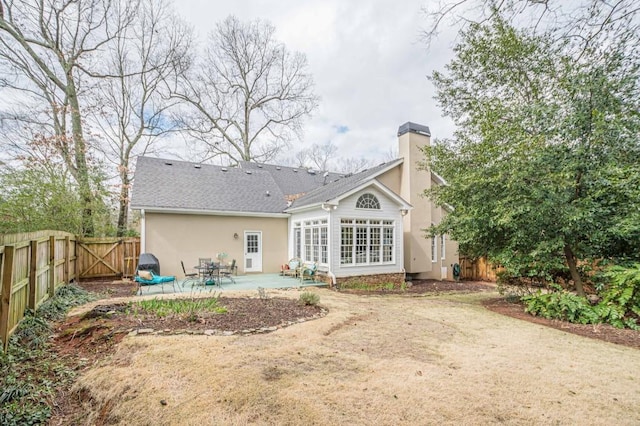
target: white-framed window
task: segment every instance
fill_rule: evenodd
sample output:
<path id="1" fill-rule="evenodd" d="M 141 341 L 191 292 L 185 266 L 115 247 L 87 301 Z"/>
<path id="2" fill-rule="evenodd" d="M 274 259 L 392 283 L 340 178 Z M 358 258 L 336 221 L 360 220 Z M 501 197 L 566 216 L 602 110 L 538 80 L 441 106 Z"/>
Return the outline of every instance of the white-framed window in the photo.
<path id="1" fill-rule="evenodd" d="M 356 208 L 363 209 L 371 209 L 380 210 L 380 203 L 376 196 L 370 193 L 366 193 L 361 195 L 356 202 Z"/>
<path id="2" fill-rule="evenodd" d="M 307 220 L 300 223 L 300 234 L 303 235 L 303 239 L 298 250 L 301 254 L 299 257 L 304 261 L 315 262 L 322 264 L 328 264 L 328 219 L 315 219 L 313 220 Z M 294 226 L 294 244 L 297 244 L 295 237 L 296 235 L 296 229 Z M 298 248 L 294 246 L 294 254 Z"/>
<path id="3" fill-rule="evenodd" d="M 446 244 L 446 239 L 444 234 L 440 236 L 440 247 L 441 259 L 444 260 L 446 256 L 446 248 L 445 250 Z"/>
<path id="4" fill-rule="evenodd" d="M 390 220 L 368 219 L 355 219 L 346 218 L 341 219 L 340 260 L 341 265 L 357 265 L 391 263 L 394 261 L 395 246 L 395 226 L 394 221 Z"/>
<path id="5" fill-rule="evenodd" d="M 432 262 L 436 262 L 437 260 L 437 248 L 436 237 L 434 234 L 431 239 L 431 258 Z"/>
<path id="6" fill-rule="evenodd" d="M 295 222 L 293 230 L 293 256 L 296 258 L 302 258 L 301 248 L 302 246 L 302 231 L 301 222 Z"/>

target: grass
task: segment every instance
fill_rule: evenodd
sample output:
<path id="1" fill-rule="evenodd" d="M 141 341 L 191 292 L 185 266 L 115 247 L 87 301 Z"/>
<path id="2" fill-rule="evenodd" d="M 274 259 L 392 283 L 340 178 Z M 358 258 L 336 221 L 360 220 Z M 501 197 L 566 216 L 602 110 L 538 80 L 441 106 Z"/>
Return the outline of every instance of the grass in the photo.
<path id="1" fill-rule="evenodd" d="M 52 332 L 51 321 L 61 319 L 70 308 L 94 299 L 91 295 L 75 285 L 67 285 L 60 288 L 54 297 L 43 304 L 36 312 L 28 311 L 15 333 L 11 336 L 6 352 L 0 352 L 0 424 L 4 426 L 42 424 L 46 423 L 50 416 L 54 397 L 58 388 L 71 385 L 76 375 L 75 371 L 60 361 L 50 347 L 49 339 Z"/>
<path id="2" fill-rule="evenodd" d="M 204 314 L 219 314 L 227 312 L 225 308 L 219 305 L 219 297 L 212 297 L 210 298 L 169 299 L 155 299 L 138 301 L 129 303 L 128 313 L 135 316 L 141 314 L 152 314 L 161 318 L 171 316 L 175 316 L 186 319 L 190 321 L 195 321 Z"/>
<path id="3" fill-rule="evenodd" d="M 101 419 L 107 424 L 187 424 L 341 424 L 364 425 L 462 424 L 610 424 L 623 425 L 640 424 L 640 383 L 634 373 L 640 360 L 639 350 L 593 340 L 485 311 L 479 302 L 497 293 L 411 298 L 397 296 L 366 298 L 321 289 L 316 291 L 331 314 L 265 335 L 237 336 L 151 336 L 146 339 L 130 338 L 123 340 L 115 357 L 82 375 L 74 391 L 92 397 L 86 423 Z"/>

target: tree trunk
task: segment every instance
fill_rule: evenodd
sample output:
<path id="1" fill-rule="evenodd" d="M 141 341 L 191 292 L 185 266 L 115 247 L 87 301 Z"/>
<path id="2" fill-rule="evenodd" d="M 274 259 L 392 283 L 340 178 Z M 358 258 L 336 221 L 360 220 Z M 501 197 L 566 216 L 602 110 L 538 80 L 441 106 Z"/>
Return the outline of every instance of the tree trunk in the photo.
<path id="1" fill-rule="evenodd" d="M 121 176 L 121 185 L 119 204 L 119 211 L 117 229 L 117 237 L 123 237 L 127 229 L 128 218 L 129 198 L 129 187 L 130 183 L 126 166 L 122 167 Z"/>
<path id="2" fill-rule="evenodd" d="M 93 204 L 94 198 L 91 191 L 90 179 L 86 156 L 86 144 L 83 137 L 82 120 L 80 108 L 74 81 L 72 71 L 68 69 L 67 76 L 67 95 L 69 103 L 72 126 L 72 130 L 74 149 L 75 164 L 77 173 L 77 181 L 79 188 L 79 193 L 82 204 L 82 232 L 83 236 L 94 236 L 95 230 L 93 220 Z"/>
<path id="3" fill-rule="evenodd" d="M 565 256 L 570 272 L 572 279 L 573 279 L 577 294 L 582 297 L 586 297 L 584 290 L 582 280 L 579 273 L 577 269 L 577 265 L 575 257 L 569 245 L 565 244 L 564 248 L 564 252 Z"/>

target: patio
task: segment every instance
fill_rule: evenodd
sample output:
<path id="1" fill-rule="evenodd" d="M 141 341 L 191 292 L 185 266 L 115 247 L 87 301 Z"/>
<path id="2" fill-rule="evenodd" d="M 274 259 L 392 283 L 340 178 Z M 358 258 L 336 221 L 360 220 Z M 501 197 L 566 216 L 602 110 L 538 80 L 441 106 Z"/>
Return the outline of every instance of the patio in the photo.
<path id="1" fill-rule="evenodd" d="M 299 278 L 288 277 L 284 277 L 278 274 L 251 274 L 249 275 L 232 276 L 235 283 L 227 278 L 222 279 L 221 285 L 204 285 L 196 283 L 192 280 L 178 279 L 175 285 L 175 293 L 195 293 L 257 290 L 258 288 L 271 289 L 301 288 L 303 287 L 325 287 L 328 285 L 323 282 L 314 282 L 310 280 L 306 280 L 302 283 Z M 141 286 L 142 295 L 167 294 L 174 293 L 174 289 L 171 283 L 164 284 Z"/>

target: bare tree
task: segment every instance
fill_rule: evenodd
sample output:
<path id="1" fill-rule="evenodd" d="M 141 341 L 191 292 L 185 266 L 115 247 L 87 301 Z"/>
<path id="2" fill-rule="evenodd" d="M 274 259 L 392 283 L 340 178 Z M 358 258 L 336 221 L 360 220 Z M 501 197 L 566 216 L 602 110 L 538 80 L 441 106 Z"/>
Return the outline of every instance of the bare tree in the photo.
<path id="1" fill-rule="evenodd" d="M 67 166 L 77 183 L 83 209 L 82 233 L 86 235 L 94 234 L 93 207 L 95 195 L 91 185 L 88 148 L 83 121 L 83 105 L 80 98 L 84 78 L 87 74 L 87 70 L 99 56 L 104 47 L 120 29 L 121 25 L 128 25 L 127 17 L 136 5 L 132 3 L 123 10 L 125 17 L 112 22 L 113 2 L 108 0 L 83 0 L 69 1 L 41 0 L 0 0 L 0 63 L 11 72 L 0 81 L 3 87 L 18 90 L 26 96 L 38 97 L 40 101 L 44 100 L 50 109 L 52 136 Z"/>
<path id="2" fill-rule="evenodd" d="M 135 19 L 115 36 L 113 46 L 109 49 L 103 77 L 92 94 L 97 105 L 91 112 L 92 121 L 98 130 L 103 142 L 98 148 L 118 172 L 119 184 L 117 234 L 121 237 L 127 229 L 130 191 L 133 174 L 132 160 L 139 155 L 148 154 L 163 136 L 176 130 L 176 125 L 171 120 L 167 111 L 178 101 L 169 99 L 164 92 L 166 79 L 175 80 L 175 76 L 184 70 L 191 44 L 191 30 L 179 20 L 165 0 L 142 0 L 136 12 Z"/>
<path id="3" fill-rule="evenodd" d="M 365 158 L 351 157 L 340 157 L 336 162 L 336 167 L 334 171 L 347 174 L 360 172 L 370 167 L 371 165 L 371 161 Z"/>
<path id="4" fill-rule="evenodd" d="M 191 136 L 204 143 L 207 160 L 215 159 L 219 162 L 236 163 L 241 160 L 266 162 L 271 159 L 296 136 L 301 134 L 302 120 L 316 108 L 318 99 L 314 94 L 312 78 L 307 69 L 306 57 L 302 53 L 290 52 L 274 38 L 275 28 L 268 23 L 258 20 L 247 23 L 240 22 L 237 18 L 231 16 L 219 24 L 209 36 L 206 50 L 202 58 L 185 78 L 178 79 L 172 95 L 190 105 L 189 112 L 179 111 Z"/>
<path id="5" fill-rule="evenodd" d="M 627 37 L 628 32 L 620 31 L 608 33 L 604 30 L 617 22 L 625 23 L 632 32 L 639 30 L 638 14 L 640 5 L 636 0 L 581 0 L 577 1 L 553 0 L 444 0 L 423 9 L 427 19 L 427 27 L 421 36 L 428 45 L 436 39 L 442 27 L 461 28 L 470 23 L 479 23 L 488 22 L 493 18 L 498 16 L 517 27 L 525 27 L 537 32 L 545 32 L 575 45 L 577 49 L 585 50 L 589 49 L 594 39 L 600 37 L 609 37 L 608 42 L 615 43 L 619 37 Z"/>
<path id="6" fill-rule="evenodd" d="M 327 171 L 329 163 L 334 157 L 338 150 L 338 147 L 330 141 L 325 142 L 327 143 L 321 144 L 313 144 L 307 151 L 307 156 L 311 163 L 314 168 L 321 171 Z"/>

